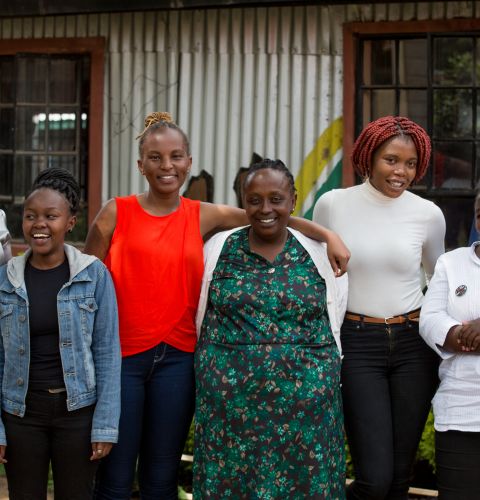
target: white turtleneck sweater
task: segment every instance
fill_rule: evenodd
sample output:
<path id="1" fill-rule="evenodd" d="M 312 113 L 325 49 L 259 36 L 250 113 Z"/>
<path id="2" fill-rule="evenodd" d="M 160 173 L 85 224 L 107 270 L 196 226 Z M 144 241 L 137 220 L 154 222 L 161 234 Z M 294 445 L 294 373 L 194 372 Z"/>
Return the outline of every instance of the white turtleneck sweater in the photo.
<path id="1" fill-rule="evenodd" d="M 397 198 L 391 198 L 384 195 L 367 182 L 350 188 L 329 191 L 320 197 L 315 206 L 313 220 L 338 233 L 352 253 L 348 266 L 349 290 L 347 311 L 375 317 L 389 317 L 405 313 L 421 307 L 423 299 L 422 289 L 425 283 L 432 275 L 438 257 L 444 253 L 445 219 L 440 209 L 433 203 L 407 191 Z"/>

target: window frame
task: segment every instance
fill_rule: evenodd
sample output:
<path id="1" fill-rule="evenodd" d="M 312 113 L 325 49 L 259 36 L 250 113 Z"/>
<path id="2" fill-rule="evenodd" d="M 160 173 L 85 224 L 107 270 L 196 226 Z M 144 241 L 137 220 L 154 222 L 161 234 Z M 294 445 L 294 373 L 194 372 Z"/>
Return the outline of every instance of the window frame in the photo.
<path id="1" fill-rule="evenodd" d="M 357 53 L 359 37 L 367 35 L 384 35 L 394 37 L 400 35 L 425 33 L 448 34 L 456 32 L 480 32 L 480 19 L 454 19 L 450 20 L 404 21 L 360 22 L 352 22 L 343 24 L 343 69 L 344 73 L 343 86 L 343 96 L 344 106 L 343 113 L 344 123 L 343 146 L 342 179 L 342 187 L 349 187 L 356 184 L 355 174 L 350 159 L 351 153 L 355 138 L 356 102 L 355 96 L 357 91 L 356 86 Z"/>
<path id="2" fill-rule="evenodd" d="M 89 114 L 88 147 L 87 179 L 88 225 L 90 225 L 101 207 L 102 195 L 103 149 L 103 112 L 105 49 L 105 37 L 87 37 L 83 38 L 56 38 L 34 39 L 18 39 L 0 40 L 0 56 L 15 55 L 19 53 L 68 55 L 69 54 L 90 55 L 90 101 L 88 109 Z"/>

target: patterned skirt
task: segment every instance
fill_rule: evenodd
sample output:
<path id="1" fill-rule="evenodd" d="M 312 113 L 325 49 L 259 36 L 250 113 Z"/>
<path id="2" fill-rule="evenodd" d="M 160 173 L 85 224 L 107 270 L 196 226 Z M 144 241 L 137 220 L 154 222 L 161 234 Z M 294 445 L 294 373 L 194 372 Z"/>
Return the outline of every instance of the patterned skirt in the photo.
<path id="1" fill-rule="evenodd" d="M 194 499 L 309 499 L 344 499 L 345 473 L 343 422 L 340 389 L 340 358 L 336 344 L 323 346 L 292 344 L 224 344 L 211 342 L 203 338 L 199 343 L 195 357 L 197 385 L 195 424 Z"/>

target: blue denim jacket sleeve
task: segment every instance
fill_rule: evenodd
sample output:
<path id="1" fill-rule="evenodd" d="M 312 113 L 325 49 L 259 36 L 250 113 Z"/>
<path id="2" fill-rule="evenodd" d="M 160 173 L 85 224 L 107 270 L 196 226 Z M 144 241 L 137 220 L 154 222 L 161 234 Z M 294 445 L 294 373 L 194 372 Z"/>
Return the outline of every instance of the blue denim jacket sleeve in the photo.
<path id="1" fill-rule="evenodd" d="M 98 307 L 96 314 L 91 348 L 95 366 L 97 399 L 92 423 L 91 442 L 118 442 L 118 428 L 120 413 L 120 385 L 121 355 L 118 328 L 118 315 L 116 297 L 113 282 L 109 273 L 105 266 L 99 260 L 97 264 L 101 266 L 96 286 L 95 297 Z"/>
<path id="2" fill-rule="evenodd" d="M 2 383 L 3 379 L 4 368 L 5 360 L 5 353 L 3 343 L 3 338 L 1 330 L 1 324 L 0 327 L 0 384 Z M 1 418 L 2 396 L 2 392 L 0 389 L 0 445 L 7 445 L 6 438 L 5 428 Z"/>

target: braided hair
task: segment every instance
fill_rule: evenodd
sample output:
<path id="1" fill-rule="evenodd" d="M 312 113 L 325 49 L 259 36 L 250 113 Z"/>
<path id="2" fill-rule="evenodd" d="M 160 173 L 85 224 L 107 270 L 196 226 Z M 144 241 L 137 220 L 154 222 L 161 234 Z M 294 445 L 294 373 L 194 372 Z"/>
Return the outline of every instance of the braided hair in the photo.
<path id="1" fill-rule="evenodd" d="M 264 169 L 269 169 L 278 171 L 282 173 L 287 179 L 289 183 L 292 194 L 296 192 L 295 183 L 292 173 L 290 171 L 282 161 L 278 159 L 273 160 L 266 158 L 263 160 L 253 164 L 249 167 L 245 176 L 243 183 L 243 187 L 245 188 L 250 178 L 258 171 Z"/>
<path id="2" fill-rule="evenodd" d="M 146 117 L 144 123 L 144 130 L 135 138 L 139 140 L 138 147 L 139 157 L 141 158 L 144 143 L 147 137 L 156 131 L 163 131 L 168 128 L 169 129 L 175 130 L 181 134 L 187 154 L 190 155 L 190 147 L 188 138 L 186 134 L 174 121 L 170 113 L 166 112 L 153 112 Z"/>
<path id="3" fill-rule="evenodd" d="M 69 171 L 62 168 L 54 167 L 50 167 L 40 172 L 34 181 L 32 187 L 31 192 L 41 188 L 46 188 L 54 190 L 62 194 L 68 202 L 71 214 L 75 215 L 79 209 L 80 197 L 80 188 L 77 181 Z"/>
<path id="4" fill-rule="evenodd" d="M 378 119 L 368 124 L 363 130 L 355 142 L 352 151 L 351 158 L 354 169 L 357 174 L 363 178 L 369 177 L 372 169 L 374 154 L 379 147 L 388 140 L 397 137 L 409 138 L 414 142 L 418 157 L 417 167 L 414 182 L 420 180 L 425 174 L 429 163 L 431 151 L 431 144 L 429 136 L 423 128 L 406 117 L 401 117 L 387 116 Z"/>

